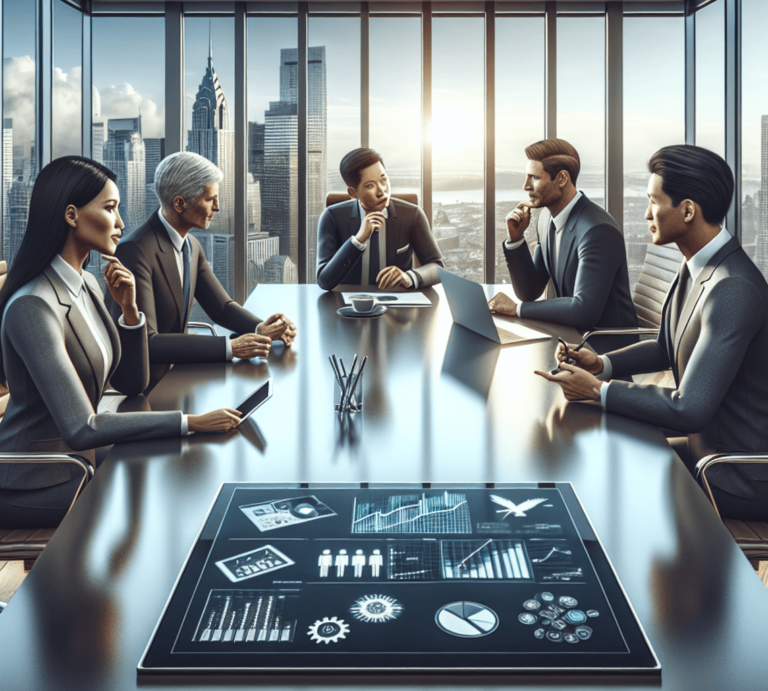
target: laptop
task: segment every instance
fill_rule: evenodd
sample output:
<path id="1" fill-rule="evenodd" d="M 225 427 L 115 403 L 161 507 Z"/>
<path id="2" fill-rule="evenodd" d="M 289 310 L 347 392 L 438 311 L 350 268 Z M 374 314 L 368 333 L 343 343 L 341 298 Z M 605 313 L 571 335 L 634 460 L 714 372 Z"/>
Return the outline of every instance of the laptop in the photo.
<path id="1" fill-rule="evenodd" d="M 511 324 L 494 318 L 487 304 L 487 300 L 484 290 L 479 284 L 455 275 L 438 267 L 440 277 L 454 322 L 498 344 L 505 345 L 549 339 L 551 336 L 519 324 Z"/>

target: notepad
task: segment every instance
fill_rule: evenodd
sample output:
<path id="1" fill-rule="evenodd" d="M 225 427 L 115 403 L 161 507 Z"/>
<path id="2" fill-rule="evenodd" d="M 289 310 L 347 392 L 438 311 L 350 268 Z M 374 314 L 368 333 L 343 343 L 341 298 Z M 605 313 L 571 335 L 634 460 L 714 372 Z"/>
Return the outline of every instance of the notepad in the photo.
<path id="1" fill-rule="evenodd" d="M 354 292 L 342 292 L 341 295 L 346 305 L 351 305 L 350 297 L 354 295 L 364 295 L 373 297 L 381 304 L 390 307 L 418 307 L 431 306 L 432 302 L 427 296 L 420 292 L 374 292 L 356 291 Z"/>

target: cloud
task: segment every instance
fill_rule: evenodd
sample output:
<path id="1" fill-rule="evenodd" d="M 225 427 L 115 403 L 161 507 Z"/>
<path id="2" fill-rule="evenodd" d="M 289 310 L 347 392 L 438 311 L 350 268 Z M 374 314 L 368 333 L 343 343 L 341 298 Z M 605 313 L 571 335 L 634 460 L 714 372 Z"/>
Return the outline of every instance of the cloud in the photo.
<path id="1" fill-rule="evenodd" d="M 104 122 L 106 127 L 107 120 L 111 118 L 120 118 L 137 117 L 140 110 L 142 119 L 142 134 L 144 138 L 154 138 L 164 136 L 164 109 L 150 99 L 143 97 L 129 82 L 105 87 L 97 91 L 101 106 L 100 114 L 94 116 L 94 121 Z"/>
<path id="2" fill-rule="evenodd" d="M 35 64 L 30 56 L 4 58 L 4 117 L 13 119 L 13 137 L 15 145 L 24 144 L 24 156 L 29 155 L 29 146 L 35 135 L 34 127 L 35 105 Z M 79 151 L 79 136 L 73 134 L 81 130 L 81 96 L 82 72 L 79 66 L 67 72 L 55 67 L 52 76 L 52 114 L 53 157 Z M 144 97 L 127 83 L 92 90 L 94 121 L 106 123 L 109 118 L 136 117 L 141 109 L 143 137 L 162 137 L 164 130 L 164 110 L 153 101 Z"/>

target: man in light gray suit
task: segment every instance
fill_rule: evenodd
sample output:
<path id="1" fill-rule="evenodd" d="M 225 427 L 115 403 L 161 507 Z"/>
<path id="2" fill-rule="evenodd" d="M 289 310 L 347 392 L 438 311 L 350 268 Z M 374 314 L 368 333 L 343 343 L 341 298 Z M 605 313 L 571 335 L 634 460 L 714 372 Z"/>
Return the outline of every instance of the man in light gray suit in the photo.
<path id="1" fill-rule="evenodd" d="M 650 160 L 649 203 L 646 214 L 654 244 L 676 243 L 685 259 L 664 303 L 660 333 L 656 341 L 645 341 L 601 357 L 569 348 L 567 355 L 576 360 L 576 367 L 562 362 L 559 374 L 538 373 L 561 385 L 568 400 L 589 398 L 600 402 L 604 409 L 688 434 L 683 440 L 672 440 L 675 449 L 691 470 L 702 456 L 717 452 L 763 452 L 768 450 L 768 284 L 748 255 L 722 225 L 733 195 L 733 176 L 725 160 L 705 149 L 688 145 L 661 148 Z M 722 516 L 750 520 L 768 519 L 768 465 L 736 465 L 718 464 L 708 474 Z M 673 369 L 675 388 L 666 388 L 616 381 L 617 377 Z M 557 357 L 565 358 L 561 348 Z"/>
<path id="2" fill-rule="evenodd" d="M 503 292 L 489 300 L 489 308 L 497 313 L 547 321 L 574 327 L 582 331 L 598 327 L 637 327 L 636 312 L 631 298 L 624 238 L 614 218 L 575 187 L 581 165 L 579 155 L 571 144 L 561 139 L 547 139 L 531 145 L 524 150 L 528 159 L 524 189 L 528 192 L 529 201 L 520 203 L 507 217 L 508 238 L 502 244 L 515 295 L 524 302 L 518 304 Z M 538 243 L 533 258 L 523 236 L 530 222 L 532 208 L 541 208 L 537 227 Z M 589 342 L 602 352 L 633 343 L 637 338 L 604 336 Z M 551 279 L 555 297 L 544 301 L 536 301 L 544 292 Z"/>

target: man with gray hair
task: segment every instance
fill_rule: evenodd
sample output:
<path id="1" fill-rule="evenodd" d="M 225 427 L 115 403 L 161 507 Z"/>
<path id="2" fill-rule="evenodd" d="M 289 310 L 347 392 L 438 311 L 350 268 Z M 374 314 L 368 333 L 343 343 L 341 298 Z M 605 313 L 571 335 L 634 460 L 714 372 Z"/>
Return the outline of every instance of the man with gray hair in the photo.
<path id="1" fill-rule="evenodd" d="M 263 321 L 232 300 L 214 274 L 197 239 L 189 231 L 193 229 L 207 229 L 219 208 L 218 193 L 223 174 L 218 167 L 200 155 L 189 152 L 179 152 L 165 158 L 155 171 L 155 190 L 161 205 L 143 225 L 132 232 L 119 243 L 115 253 L 135 277 L 137 306 L 146 314 L 149 343 L 150 373 L 149 391 L 175 363 L 210 362 L 268 356 L 272 342 L 281 340 L 289 347 L 296 334 L 296 327 L 283 313 L 277 313 Z M 205 336 L 185 333 L 194 297 L 213 322 L 240 335 L 235 338 Z M 116 320 L 120 311 L 112 301 L 109 309 Z"/>

